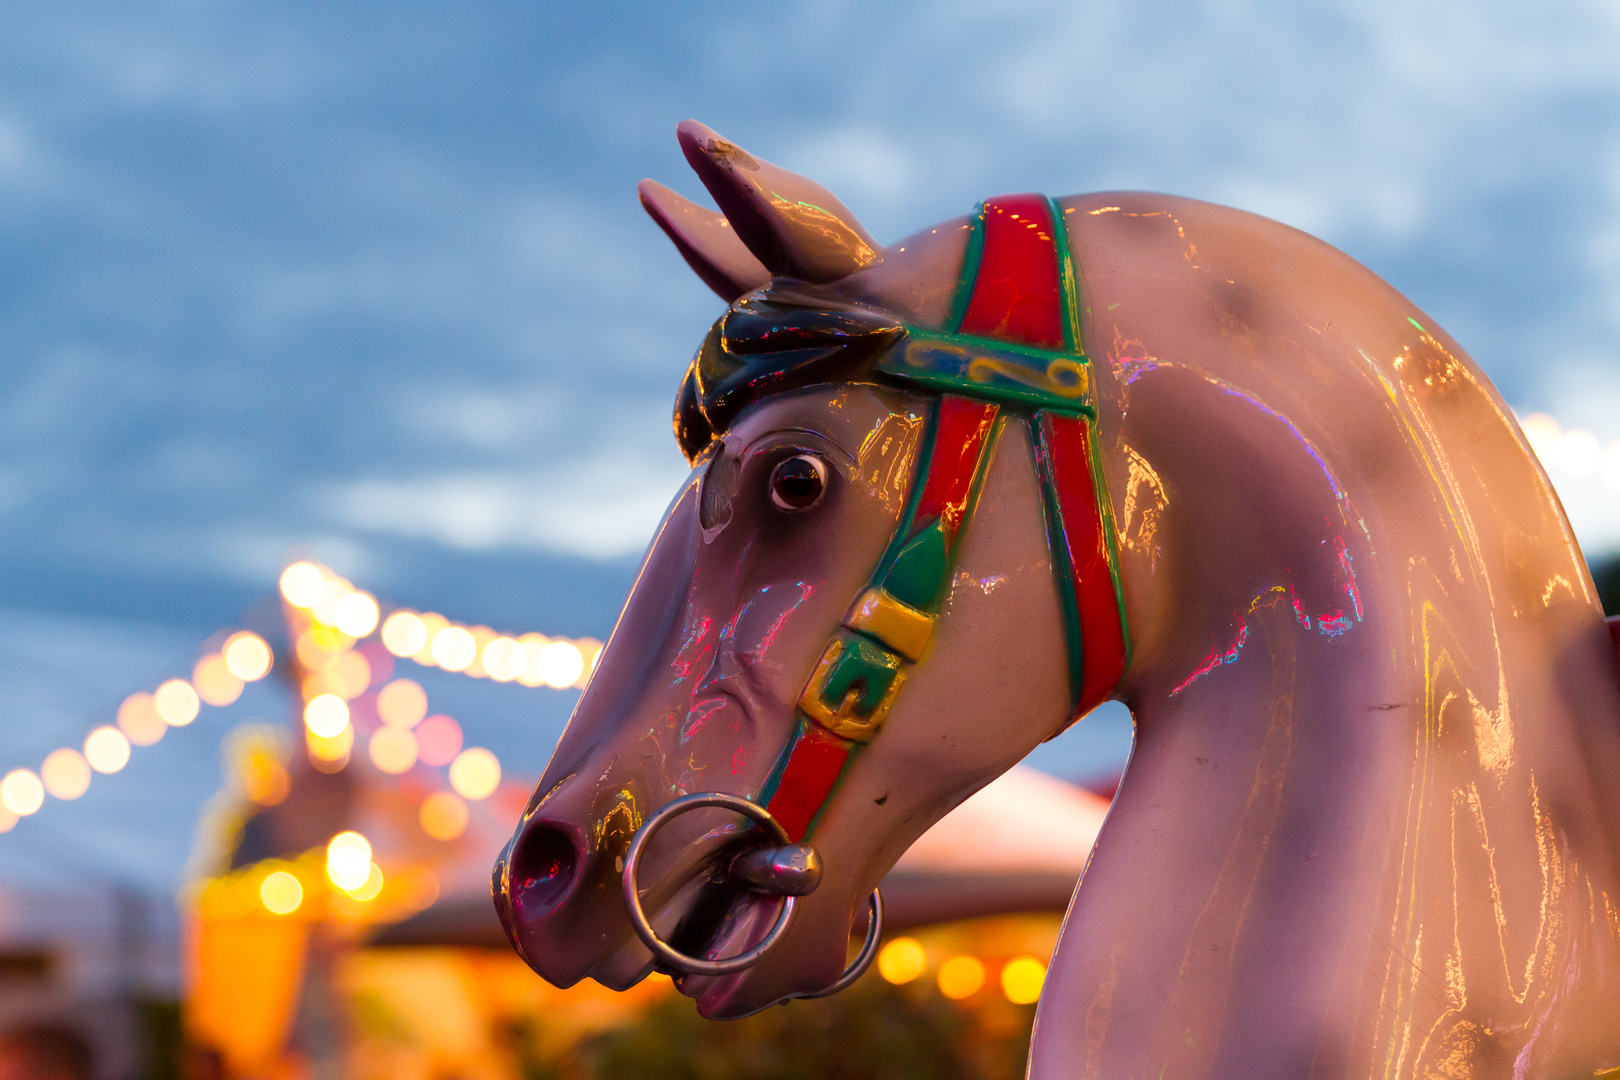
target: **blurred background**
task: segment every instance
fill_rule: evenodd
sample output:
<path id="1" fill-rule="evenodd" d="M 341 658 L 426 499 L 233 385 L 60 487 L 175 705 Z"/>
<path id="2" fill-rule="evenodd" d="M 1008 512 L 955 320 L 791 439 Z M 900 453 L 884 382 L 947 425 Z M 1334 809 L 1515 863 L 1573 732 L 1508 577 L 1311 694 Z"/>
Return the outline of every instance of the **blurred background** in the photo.
<path id="1" fill-rule="evenodd" d="M 647 175 L 701 198 L 672 134 L 688 115 L 834 190 L 880 240 L 891 241 L 1002 191 L 1162 190 L 1256 210 L 1325 238 L 1384 276 L 1468 348 L 1524 420 L 1605 589 L 1620 536 L 1620 10 L 1613 2 L 1496 3 L 999 3 L 994 4 L 572 5 L 9 4 L 0 10 L 0 901 L 0 1072 L 8 1077 L 334 1076 L 799 1075 L 838 1033 L 841 1075 L 1019 1075 L 1037 972 L 1057 927 L 1052 912 L 924 924 L 843 1002 L 803 1003 L 739 1025 L 706 1025 L 655 979 L 632 995 L 548 990 L 490 940 L 483 874 L 559 734 L 663 507 L 686 471 L 668 426 L 677 375 L 720 306 L 635 204 L 634 183 Z M 1106 708 L 1031 759 L 1042 773 L 1106 795 L 1129 750 L 1129 717 Z"/>

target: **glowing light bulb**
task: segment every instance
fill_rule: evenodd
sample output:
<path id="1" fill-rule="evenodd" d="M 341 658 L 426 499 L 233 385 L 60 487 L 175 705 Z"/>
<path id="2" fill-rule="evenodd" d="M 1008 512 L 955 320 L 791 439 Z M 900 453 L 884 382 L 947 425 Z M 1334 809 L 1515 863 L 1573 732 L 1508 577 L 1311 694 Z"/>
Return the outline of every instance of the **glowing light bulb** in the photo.
<path id="1" fill-rule="evenodd" d="M 186 680 L 172 679 L 160 685 L 152 696 L 154 706 L 159 716 L 170 726 L 177 727 L 189 725 L 197 717 L 200 707 L 200 699 L 195 689 Z"/>
<path id="2" fill-rule="evenodd" d="M 116 773 L 128 763 L 131 755 L 130 743 L 126 736 L 115 727 L 104 725 L 93 730 L 87 738 L 84 747 L 84 754 L 89 765 L 97 771 L 106 774 Z"/>
<path id="3" fill-rule="evenodd" d="M 303 899 L 303 888 L 297 877 L 286 871 L 275 871 L 266 876 L 260 886 L 259 893 L 261 901 L 266 909 L 275 914 L 282 915 L 289 914 L 298 909 Z"/>
<path id="4" fill-rule="evenodd" d="M 986 982 L 986 973 L 983 963 L 975 957 L 962 955 L 951 958 L 941 965 L 937 978 L 938 989 L 944 996 L 952 1000 L 964 999 L 978 992 Z"/>
<path id="5" fill-rule="evenodd" d="M 256 634 L 246 631 L 240 631 L 228 637 L 221 651 L 226 665 L 232 675 L 245 682 L 257 681 L 269 673 L 273 664 L 273 655 L 267 643 Z"/>
<path id="6" fill-rule="evenodd" d="M 244 682 L 233 673 L 223 655 L 213 654 L 200 659 L 193 671 L 192 682 L 198 697 L 204 702 L 215 707 L 229 706 L 239 698 L 244 688 Z"/>
<path id="7" fill-rule="evenodd" d="M 333 606 L 333 625 L 350 637 L 358 639 L 368 636 L 378 625 L 379 609 L 375 599 L 367 593 L 356 591 L 343 596 Z"/>
<path id="8" fill-rule="evenodd" d="M 438 665 L 448 671 L 461 671 L 471 663 L 477 652 L 476 642 L 471 633 L 460 626 L 449 626 L 435 634 L 431 647 L 433 658 Z"/>
<path id="9" fill-rule="evenodd" d="M 396 657 L 409 657 L 421 651 L 427 644 L 427 630 L 422 620 L 413 611 L 395 611 L 382 624 L 381 638 L 385 647 Z"/>
<path id="10" fill-rule="evenodd" d="M 169 726 L 158 712 L 152 695 L 142 691 L 128 696 L 120 705 L 117 715 L 117 725 L 132 745 L 140 747 L 151 746 L 161 740 Z"/>
<path id="11" fill-rule="evenodd" d="M 0 803 L 7 811 L 20 817 L 31 816 L 42 807 L 45 795 L 45 789 L 39 777 L 33 771 L 23 768 L 10 770 L 0 782 Z"/>
<path id="12" fill-rule="evenodd" d="M 297 608 L 309 609 L 319 601 L 325 588 L 325 579 L 321 569 L 311 563 L 301 561 L 292 564 L 285 568 L 280 578 L 280 590 L 288 603 Z"/>
<path id="13" fill-rule="evenodd" d="M 558 640 L 550 643 L 540 650 L 537 665 L 541 677 L 545 684 L 558 689 L 570 687 L 580 678 L 584 671 L 584 660 L 579 648 L 570 642 Z"/>
<path id="14" fill-rule="evenodd" d="M 331 694 L 322 694 L 309 701 L 304 710 L 305 724 L 311 734 L 323 738 L 335 738 L 349 726 L 349 710 L 347 704 L 338 696 Z"/>
<path id="15" fill-rule="evenodd" d="M 491 751 L 480 747 L 474 747 L 461 752 L 450 765 L 449 774 L 450 783 L 455 792 L 467 800 L 476 801 L 486 798 L 498 788 L 501 772 L 498 760 Z"/>
<path id="16" fill-rule="evenodd" d="M 908 983 L 922 975 L 927 965 L 926 954 L 920 942 L 911 937 L 898 937 L 886 944 L 878 955 L 877 962 L 879 973 L 887 982 L 897 985 Z"/>
<path id="17" fill-rule="evenodd" d="M 385 774 L 396 775 L 406 772 L 416 763 L 418 756 L 418 746 L 416 737 L 409 729 L 384 726 L 376 731 L 371 737 L 368 746 L 368 753 L 374 765 Z"/>
<path id="18" fill-rule="evenodd" d="M 397 679 L 384 686 L 378 693 L 376 705 L 379 716 L 385 724 L 395 727 L 410 729 L 420 723 L 427 713 L 428 703 L 426 693 L 418 683 L 409 679 Z"/>
<path id="19" fill-rule="evenodd" d="M 448 841 L 460 836 L 467 826 L 469 815 L 466 803 L 452 792 L 437 792 L 430 795 L 424 800 L 419 813 L 420 823 L 425 833 L 434 839 Z"/>
<path id="20" fill-rule="evenodd" d="M 40 771 L 41 782 L 46 791 L 55 798 L 66 801 L 77 799 L 87 791 L 92 777 L 90 766 L 83 756 L 76 749 L 62 748 L 54 751 L 45 758 Z"/>
<path id="21" fill-rule="evenodd" d="M 327 850 L 326 872 L 333 884 L 344 890 L 354 890 L 364 885 L 371 872 L 372 849 L 368 840 L 360 832 L 346 831 L 336 834 L 329 843 Z"/>
<path id="22" fill-rule="evenodd" d="M 1000 983 L 1005 997 L 1013 1004 L 1033 1004 L 1039 999 L 1046 974 L 1046 965 L 1035 957 L 1026 955 L 1018 957 L 1008 962 L 1003 968 L 1000 975 Z"/>
<path id="23" fill-rule="evenodd" d="M 523 647 L 515 640 L 509 637 L 496 637 L 484 646 L 481 659 L 486 673 L 495 681 L 506 682 L 514 680 L 522 673 L 526 657 Z"/>

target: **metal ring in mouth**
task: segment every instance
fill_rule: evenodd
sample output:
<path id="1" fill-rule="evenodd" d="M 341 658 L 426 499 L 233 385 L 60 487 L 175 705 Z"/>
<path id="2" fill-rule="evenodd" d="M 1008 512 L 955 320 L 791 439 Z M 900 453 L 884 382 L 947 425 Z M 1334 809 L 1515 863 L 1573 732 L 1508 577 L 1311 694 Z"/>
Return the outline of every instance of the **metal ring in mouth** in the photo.
<path id="1" fill-rule="evenodd" d="M 672 968 L 694 975 L 720 975 L 742 970 L 758 962 L 780 939 L 785 932 L 796 906 L 797 896 L 786 896 L 776 919 L 763 939 L 753 947 L 734 956 L 713 960 L 700 959 L 680 952 L 658 937 L 643 908 L 636 882 L 640 859 L 653 835 L 672 818 L 688 811 L 709 806 L 725 808 L 744 815 L 768 830 L 781 845 L 792 842 L 786 831 L 766 809 L 743 797 L 722 792 L 708 792 L 688 795 L 671 801 L 645 820 L 633 838 L 626 855 L 622 875 L 622 891 L 628 915 L 635 932 L 660 961 Z"/>
<path id="2" fill-rule="evenodd" d="M 834 983 L 820 991 L 792 995 L 799 999 L 812 999 L 830 996 L 850 987 L 867 969 L 878 952 L 878 944 L 881 938 L 883 921 L 883 907 L 879 888 L 875 888 L 869 899 L 869 907 L 871 914 L 863 946 L 857 956 Z"/>

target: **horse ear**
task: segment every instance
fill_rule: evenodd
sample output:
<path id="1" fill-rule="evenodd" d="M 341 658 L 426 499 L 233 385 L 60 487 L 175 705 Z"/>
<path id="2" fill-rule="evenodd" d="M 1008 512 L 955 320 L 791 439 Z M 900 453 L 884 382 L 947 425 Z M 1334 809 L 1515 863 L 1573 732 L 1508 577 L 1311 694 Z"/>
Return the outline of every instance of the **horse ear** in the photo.
<path id="1" fill-rule="evenodd" d="M 770 281 L 771 275 L 738 237 L 723 215 L 695 204 L 663 185 L 649 179 L 637 185 L 640 201 L 649 214 L 671 239 L 681 254 L 703 282 L 728 303 Z"/>
<path id="2" fill-rule="evenodd" d="M 750 155 L 699 122 L 687 119 L 677 126 L 677 136 L 686 157 L 744 244 L 773 275 L 791 277 L 816 284 L 838 280 L 877 261 L 880 248 L 840 200 L 816 183 Z"/>

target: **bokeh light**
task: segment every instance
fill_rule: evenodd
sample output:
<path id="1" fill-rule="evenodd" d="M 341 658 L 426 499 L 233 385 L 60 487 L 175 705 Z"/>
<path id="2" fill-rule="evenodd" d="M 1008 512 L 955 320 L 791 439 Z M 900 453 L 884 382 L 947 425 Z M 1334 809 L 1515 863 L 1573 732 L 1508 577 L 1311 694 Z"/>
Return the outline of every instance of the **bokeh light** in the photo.
<path id="1" fill-rule="evenodd" d="M 188 725 L 197 717 L 200 707 L 200 699 L 195 689 L 186 680 L 172 679 L 160 685 L 152 696 L 154 708 L 159 716 L 170 726 L 179 727 Z"/>
<path id="2" fill-rule="evenodd" d="M 581 653 L 583 665 L 581 675 L 574 685 L 583 689 L 590 679 L 599 660 L 604 647 L 604 643 L 595 639 L 585 638 L 575 642 Z"/>
<path id="3" fill-rule="evenodd" d="M 460 671 L 466 669 L 477 654 L 476 642 L 471 633 L 459 626 L 448 626 L 435 634 L 430 648 L 436 664 L 448 671 Z"/>
<path id="4" fill-rule="evenodd" d="M 1000 983 L 1005 997 L 1013 1004 L 1032 1004 L 1039 1000 L 1046 974 L 1046 965 L 1034 956 L 1024 955 L 1009 961 L 1003 968 L 1000 975 Z"/>
<path id="5" fill-rule="evenodd" d="M 375 599 L 365 592 L 355 591 L 342 597 L 334 604 L 332 624 L 344 633 L 356 639 L 367 637 L 378 625 L 379 609 Z"/>
<path id="6" fill-rule="evenodd" d="M 283 915 L 296 911 L 303 901 L 303 888 L 297 877 L 286 871 L 275 871 L 266 876 L 260 886 L 259 895 L 264 907 L 274 914 Z"/>
<path id="7" fill-rule="evenodd" d="M 112 726 L 104 725 L 93 730 L 86 739 L 84 753 L 89 765 L 97 771 L 106 774 L 116 773 L 128 763 L 131 755 L 130 741 L 120 730 Z"/>
<path id="8" fill-rule="evenodd" d="M 431 794 L 424 800 L 419 813 L 421 826 L 428 836 L 441 841 L 453 840 L 464 832 L 468 822 L 469 815 L 466 803 L 454 793 L 441 791 Z"/>
<path id="9" fill-rule="evenodd" d="M 1563 434 L 1561 426 L 1556 419 L 1544 413 L 1533 413 L 1521 419 L 1521 427 L 1533 451 L 1541 461 L 1544 467 L 1550 470 L 1555 463 L 1560 442 Z"/>
<path id="10" fill-rule="evenodd" d="M 144 692 L 138 692 L 128 696 L 120 705 L 116 718 L 117 726 L 133 746 L 146 747 L 153 745 L 163 738 L 169 726 L 158 712 L 152 695 Z"/>
<path id="11" fill-rule="evenodd" d="M 351 898 L 364 902 L 374 899 L 380 894 L 384 884 L 384 877 L 377 864 L 371 863 L 366 878 L 358 887 L 345 890 Z"/>
<path id="12" fill-rule="evenodd" d="M 353 831 L 344 831 L 335 835 L 327 847 L 326 872 L 333 884 L 345 890 L 356 890 L 365 884 L 371 870 L 372 849 L 368 840 L 360 833 Z"/>
<path id="13" fill-rule="evenodd" d="M 221 652 L 230 673 L 245 682 L 257 681 L 269 673 L 273 664 L 273 655 L 267 643 L 256 634 L 248 631 L 240 631 L 227 638 Z"/>
<path id="14" fill-rule="evenodd" d="M 418 743 L 419 759 L 426 765 L 440 767 L 450 764 L 461 751 L 463 744 L 463 734 L 460 726 L 453 718 L 443 715 L 435 715 L 423 720 L 415 730 Z"/>
<path id="15" fill-rule="evenodd" d="M 200 659 L 194 669 L 192 680 L 197 696 L 204 702 L 215 707 L 229 706 L 239 698 L 244 688 L 244 682 L 231 671 L 223 655 L 211 654 Z"/>
<path id="16" fill-rule="evenodd" d="M 423 627 L 423 646 L 410 657 L 420 664 L 428 666 L 438 666 L 433 654 L 433 644 L 439 632 L 448 627 L 449 623 L 443 616 L 433 612 L 425 612 L 418 615 Z"/>
<path id="17" fill-rule="evenodd" d="M 515 680 L 523 671 L 526 660 L 525 649 L 514 639 L 502 636 L 494 638 L 484 646 L 481 657 L 484 670 L 494 680 L 504 682 Z"/>
<path id="18" fill-rule="evenodd" d="M 536 663 L 539 675 L 546 685 L 559 689 L 569 687 L 581 678 L 584 670 L 583 656 L 577 646 L 568 641 L 553 641 L 540 650 Z"/>
<path id="19" fill-rule="evenodd" d="M 337 736 L 347 728 L 349 723 L 349 710 L 347 704 L 338 696 L 331 694 L 321 694 L 310 700 L 304 709 L 304 722 L 310 733 L 318 737 L 330 739 Z"/>
<path id="20" fill-rule="evenodd" d="M 90 766 L 83 756 L 76 750 L 69 748 L 61 748 L 52 752 L 45 758 L 40 771 L 40 777 L 45 790 L 53 797 L 66 801 L 77 799 L 87 791 L 92 778 Z"/>
<path id="21" fill-rule="evenodd" d="M 923 974 L 927 965 L 926 954 L 920 942 L 911 937 L 898 937 L 887 943 L 878 954 L 877 963 L 879 973 L 885 981 L 897 985 L 911 982 Z"/>
<path id="22" fill-rule="evenodd" d="M 333 736 L 320 736 L 306 730 L 306 743 L 310 760 L 319 771 L 330 773 L 339 771 L 347 764 L 354 742 L 354 730 L 352 726 L 345 725 L 339 733 Z"/>
<path id="23" fill-rule="evenodd" d="M 525 686 L 536 687 L 545 685 L 539 670 L 539 658 L 541 650 L 550 642 L 549 638 L 537 633 L 528 633 L 517 639 L 524 650 L 524 665 L 516 680 Z"/>
<path id="24" fill-rule="evenodd" d="M 963 955 L 953 957 L 941 965 L 937 977 L 938 988 L 943 995 L 952 1000 L 964 999 L 978 992 L 985 985 L 986 973 L 983 963 L 975 957 Z"/>
<path id="25" fill-rule="evenodd" d="M 393 655 L 404 658 L 420 652 L 427 644 L 427 631 L 422 621 L 414 612 L 401 610 L 393 613 L 382 623 L 381 636 L 383 644 Z"/>
<path id="26" fill-rule="evenodd" d="M 486 798 L 493 793 L 499 785 L 501 773 L 499 761 L 491 751 L 481 747 L 472 747 L 457 755 L 450 765 L 449 774 L 450 783 L 455 792 L 466 799 L 476 801 Z"/>
<path id="27" fill-rule="evenodd" d="M 306 669 L 312 671 L 322 670 L 332 663 L 337 653 L 337 649 L 328 649 L 311 630 L 299 635 L 294 644 L 294 652 L 300 664 Z"/>
<path id="28" fill-rule="evenodd" d="M 417 738 L 409 729 L 385 726 L 378 729 L 369 740 L 368 753 L 371 760 L 378 769 L 386 774 L 395 775 L 406 772 L 416 763 L 418 756 Z"/>
<path id="29" fill-rule="evenodd" d="M 24 768 L 10 770 L 0 782 L 0 806 L 20 817 L 30 816 L 38 811 L 44 803 L 45 790 L 40 778 L 33 772 Z"/>
<path id="30" fill-rule="evenodd" d="M 321 594 L 310 609 L 312 615 L 317 622 L 331 628 L 336 628 L 336 612 L 339 603 L 353 591 L 352 586 L 342 579 L 332 576 L 325 579 Z"/>
<path id="31" fill-rule="evenodd" d="M 379 716 L 386 725 L 408 729 L 420 723 L 427 713 L 428 703 L 427 696 L 420 684 L 411 679 L 397 679 L 384 686 L 378 693 L 376 705 Z"/>
<path id="32" fill-rule="evenodd" d="M 308 562 L 295 562 L 284 569 L 279 582 L 282 595 L 292 606 L 306 609 L 311 608 L 320 600 L 326 585 L 324 576 L 319 568 Z"/>
<path id="33" fill-rule="evenodd" d="M 6 833 L 12 830 L 20 820 L 19 816 L 7 809 L 2 805 L 0 805 L 0 834 Z"/>
<path id="34" fill-rule="evenodd" d="M 333 689 L 346 699 L 352 699 L 366 692 L 371 682 L 371 665 L 364 655 L 357 651 L 345 650 L 338 655 L 326 673 L 334 685 Z"/>
<path id="35" fill-rule="evenodd" d="M 254 754 L 243 769 L 242 780 L 244 794 L 257 805 L 268 807 L 278 805 L 290 794 L 290 778 L 284 766 L 267 754 Z"/>

